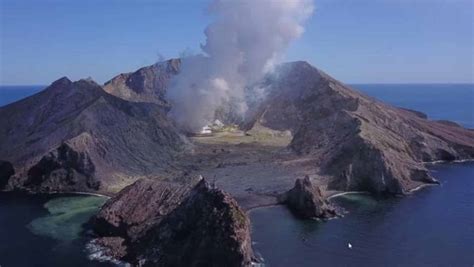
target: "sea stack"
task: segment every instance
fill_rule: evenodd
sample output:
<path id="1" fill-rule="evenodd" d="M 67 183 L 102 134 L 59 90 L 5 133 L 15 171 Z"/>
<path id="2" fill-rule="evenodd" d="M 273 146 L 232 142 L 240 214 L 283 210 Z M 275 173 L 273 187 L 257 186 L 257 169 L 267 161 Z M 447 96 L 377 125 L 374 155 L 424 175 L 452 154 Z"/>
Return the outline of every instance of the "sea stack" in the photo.
<path id="1" fill-rule="evenodd" d="M 293 188 L 279 197 L 280 203 L 284 204 L 296 215 L 301 218 L 306 219 L 316 218 L 327 219 L 337 216 L 336 210 L 324 197 L 319 187 L 314 185 L 308 175 L 303 178 L 297 179 Z"/>

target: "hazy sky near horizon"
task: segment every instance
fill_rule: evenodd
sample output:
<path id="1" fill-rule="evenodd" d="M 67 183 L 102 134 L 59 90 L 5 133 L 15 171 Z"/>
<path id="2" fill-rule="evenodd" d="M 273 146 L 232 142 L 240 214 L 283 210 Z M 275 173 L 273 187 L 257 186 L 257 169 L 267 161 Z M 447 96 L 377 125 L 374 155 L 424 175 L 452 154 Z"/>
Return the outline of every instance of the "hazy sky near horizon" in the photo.
<path id="1" fill-rule="evenodd" d="M 155 62 L 161 58 L 177 57 L 185 51 L 200 52 L 200 44 L 205 42 L 204 29 L 212 19 L 205 11 L 209 1 L 161 0 L 116 1 L 110 0 L 88 0 L 84 1 L 62 0 L 0 0 L 0 85 L 47 84 L 65 75 L 73 80 L 90 77 L 101 83 L 122 72 L 132 71 Z M 316 12 L 307 22 L 303 36 L 290 46 L 285 61 L 305 60 L 322 69 L 336 78 L 347 83 L 449 83 L 453 82 L 474 83 L 474 4 L 471 0 L 315 0 Z"/>

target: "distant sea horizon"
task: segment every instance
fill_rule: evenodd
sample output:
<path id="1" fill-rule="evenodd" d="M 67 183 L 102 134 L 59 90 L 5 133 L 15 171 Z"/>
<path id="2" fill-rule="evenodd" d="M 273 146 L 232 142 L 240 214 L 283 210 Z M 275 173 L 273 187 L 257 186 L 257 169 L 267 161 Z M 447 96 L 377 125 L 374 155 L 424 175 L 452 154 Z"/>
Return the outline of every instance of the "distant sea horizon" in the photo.
<path id="1" fill-rule="evenodd" d="M 7 105 L 11 103 L 15 102 L 32 95 L 41 91 L 47 87 L 49 86 L 47 85 L 0 85 L 0 107 Z"/>

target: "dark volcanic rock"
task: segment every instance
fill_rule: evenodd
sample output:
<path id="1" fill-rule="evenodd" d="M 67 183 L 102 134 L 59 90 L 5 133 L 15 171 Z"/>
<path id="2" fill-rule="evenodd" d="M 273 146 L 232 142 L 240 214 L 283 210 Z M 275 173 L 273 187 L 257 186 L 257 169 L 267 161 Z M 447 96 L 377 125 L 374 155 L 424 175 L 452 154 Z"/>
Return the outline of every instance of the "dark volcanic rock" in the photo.
<path id="1" fill-rule="evenodd" d="M 9 180 L 12 175 L 14 175 L 14 170 L 13 165 L 9 162 L 0 160 L 0 190 L 1 190 L 7 185 Z"/>
<path id="2" fill-rule="evenodd" d="M 23 185 L 29 188 L 34 188 L 39 186 L 50 187 L 54 187 L 60 191 L 70 191 L 75 189 L 81 182 L 80 188 L 89 188 L 95 190 L 99 189 L 100 182 L 95 179 L 94 175 L 95 171 L 95 167 L 87 153 L 74 151 L 69 145 L 64 143 L 57 148 L 57 149 L 42 157 L 40 161 L 29 169 L 27 174 L 28 178 Z"/>
<path id="3" fill-rule="evenodd" d="M 166 89 L 169 85 L 170 80 L 174 75 L 178 74 L 181 66 L 181 59 L 171 59 L 166 61 L 160 62 L 150 66 L 144 67 L 134 72 L 120 74 L 104 84 L 104 90 L 113 95 L 129 101 L 140 102 L 153 102 L 164 106 L 168 108 L 170 107 L 165 98 Z"/>
<path id="4" fill-rule="evenodd" d="M 158 224 L 163 218 L 166 215 L 176 208 L 189 193 L 192 188 L 193 183 L 185 185 L 172 182 L 161 181 L 146 179 L 140 179 L 131 185 L 127 186 L 115 196 L 105 203 L 101 210 L 92 220 L 95 232 L 101 236 L 119 236 L 124 238 L 129 241 L 133 241 L 138 238 L 152 226 Z"/>
<path id="5" fill-rule="evenodd" d="M 352 89 L 305 62 L 296 62 L 283 65 L 278 71 L 278 75 L 267 79 L 264 85 L 271 89 L 265 102 L 252 111 L 253 119 L 247 123 L 247 128 L 258 125 L 277 130 L 291 130 L 294 137 L 289 147 L 302 156 L 311 157 L 317 162 L 320 175 L 331 177 L 328 189 L 348 191 L 361 190 L 376 193 L 403 194 L 422 184 L 436 182 L 429 174 L 423 163 L 427 161 L 465 159 L 474 159 L 474 131 L 443 122 L 429 121 L 424 114 L 387 105 Z"/>
<path id="6" fill-rule="evenodd" d="M 220 190 L 211 188 L 203 179 L 193 186 L 186 186 L 156 181 L 139 181 L 126 188 L 118 195 L 107 202 L 92 223 L 95 232 L 102 237 L 97 242 L 108 247 L 111 255 L 124 255 L 121 259 L 143 266 L 246 266 L 250 265 L 253 254 L 251 247 L 249 220 L 244 212 L 232 197 Z"/>
<path id="7" fill-rule="evenodd" d="M 303 179 L 297 179 L 293 188 L 281 196 L 279 198 L 279 202 L 288 206 L 291 211 L 298 216 L 305 219 L 314 218 L 321 218 L 325 219 L 337 216 L 336 211 L 323 196 L 319 187 L 312 184 L 311 179 L 307 176 Z"/>
<path id="8" fill-rule="evenodd" d="M 19 188 L 34 191 L 97 191 L 110 192 L 121 188 L 139 178 L 158 173 L 173 160 L 173 155 L 184 148 L 183 138 L 168 119 L 162 106 L 150 103 L 136 103 L 125 101 L 107 93 L 98 85 L 89 79 L 72 82 L 66 78 L 62 78 L 37 94 L 0 108 L 0 159 L 9 162 L 13 165 L 15 173 L 9 180 L 7 189 Z"/>
<path id="9" fill-rule="evenodd" d="M 143 250 L 137 258 L 147 266 L 250 266 L 253 255 L 251 247 L 250 230 L 250 222 L 243 210 L 239 208 L 237 202 L 229 195 L 220 190 L 211 188 L 203 179 L 193 190 L 188 198 L 162 221 L 159 225 L 150 229 L 146 234 L 144 239 L 139 241 L 137 245 L 139 250 Z"/>

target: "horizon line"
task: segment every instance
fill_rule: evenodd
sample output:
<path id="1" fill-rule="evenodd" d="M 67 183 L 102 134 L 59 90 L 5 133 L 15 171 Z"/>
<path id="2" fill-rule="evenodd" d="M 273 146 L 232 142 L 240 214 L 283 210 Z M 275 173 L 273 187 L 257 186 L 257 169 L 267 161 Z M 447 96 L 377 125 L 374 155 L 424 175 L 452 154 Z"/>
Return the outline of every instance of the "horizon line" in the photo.
<path id="1" fill-rule="evenodd" d="M 351 85 L 474 85 L 474 81 L 470 82 L 348 82 L 340 81 L 344 84 Z M 0 84 L 0 87 L 16 87 L 37 86 L 47 86 L 51 85 L 54 81 L 53 82 L 46 84 Z M 102 86 L 103 84 L 96 82 L 97 83 Z"/>

